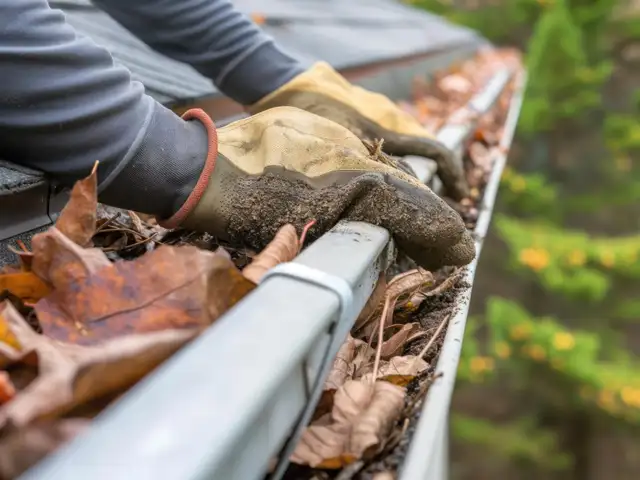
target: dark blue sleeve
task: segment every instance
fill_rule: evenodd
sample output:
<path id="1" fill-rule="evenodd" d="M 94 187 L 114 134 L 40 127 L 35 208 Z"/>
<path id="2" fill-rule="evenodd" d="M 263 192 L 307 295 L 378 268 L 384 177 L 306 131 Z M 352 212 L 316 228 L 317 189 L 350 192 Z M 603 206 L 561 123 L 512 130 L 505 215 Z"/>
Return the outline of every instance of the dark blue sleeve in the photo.
<path id="1" fill-rule="evenodd" d="M 174 59 L 189 64 L 211 80 L 224 93 L 241 104 L 249 105 L 276 89 L 304 70 L 299 62 L 282 51 L 274 42 L 272 38 L 267 35 L 246 16 L 234 8 L 230 0 L 94 0 L 93 2 L 109 14 L 126 28 L 154 49 Z"/>
<path id="2" fill-rule="evenodd" d="M 77 34 L 60 11 L 51 9 L 46 0 L 1 0 L 0 8 L 0 156 L 5 160 L 44 171 L 56 180 L 68 185 L 89 173 L 95 161 L 100 160 L 99 175 L 101 200 L 114 205 L 168 217 L 181 206 L 196 182 L 206 157 L 207 141 L 205 129 L 196 121 L 186 122 L 145 94 L 142 84 L 132 80 L 127 69 L 114 64 L 109 52 Z"/>

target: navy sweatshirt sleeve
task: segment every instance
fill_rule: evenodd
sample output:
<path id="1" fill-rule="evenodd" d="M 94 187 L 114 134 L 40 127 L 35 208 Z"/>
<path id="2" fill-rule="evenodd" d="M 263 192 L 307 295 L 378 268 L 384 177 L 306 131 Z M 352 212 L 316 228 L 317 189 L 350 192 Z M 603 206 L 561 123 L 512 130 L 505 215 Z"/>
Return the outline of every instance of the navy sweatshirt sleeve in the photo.
<path id="1" fill-rule="evenodd" d="M 0 158 L 43 171 L 67 186 L 88 174 L 95 160 L 99 160 L 100 201 L 114 205 L 168 218 L 180 207 L 196 183 L 206 156 L 207 140 L 204 127 L 196 121 L 186 122 L 145 94 L 142 84 L 132 80 L 128 70 L 115 64 L 106 50 L 76 33 L 59 10 L 51 9 L 46 0 L 1 0 L 0 5 L 0 71 L 3 77 L 0 92 Z M 259 67 L 269 55 L 259 52 L 273 44 L 258 34 L 254 39 L 256 46 L 244 44 L 244 50 L 234 49 L 235 42 L 226 44 L 225 29 L 219 29 L 217 40 L 207 36 L 209 43 L 190 43 L 205 21 L 202 11 L 216 12 L 215 5 L 227 4 L 230 17 L 241 15 L 230 7 L 228 0 L 183 0 L 179 2 L 135 0 L 129 2 L 137 7 L 124 7 L 124 2 L 101 2 L 115 17 L 159 50 L 190 63 L 228 87 L 227 91 L 237 99 L 251 101 L 283 83 L 296 69 L 295 61 L 288 62 L 292 68 Z M 245 76 L 253 67 L 259 72 L 276 72 L 270 79 L 275 87 L 259 77 L 252 81 Z M 172 10 L 171 3 L 192 6 L 180 15 L 180 9 Z M 140 28 L 135 22 L 145 23 L 144 17 L 153 28 Z M 157 12 L 151 12 L 150 4 L 157 4 Z M 165 16 L 159 16 L 160 7 L 165 7 Z M 263 92 L 253 84 L 266 85 Z M 193 15 L 196 7 L 200 8 L 201 15 Z M 140 10 L 140 5 L 147 5 L 147 11 Z M 217 24 L 214 18 L 208 20 L 211 25 Z"/>

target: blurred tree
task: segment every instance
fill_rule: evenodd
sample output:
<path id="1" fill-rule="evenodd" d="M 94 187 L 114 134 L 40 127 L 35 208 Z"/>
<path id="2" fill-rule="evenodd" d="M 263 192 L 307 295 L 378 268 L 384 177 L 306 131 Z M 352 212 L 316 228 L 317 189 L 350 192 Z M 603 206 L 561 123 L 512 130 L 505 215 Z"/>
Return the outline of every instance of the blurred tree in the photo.
<path id="1" fill-rule="evenodd" d="M 594 458 L 592 447 L 597 425 L 606 424 L 606 434 L 640 427 L 640 364 L 628 348 L 634 339 L 626 328 L 640 320 L 640 301 L 637 297 L 640 285 L 640 237 L 637 233 L 640 195 L 640 149 L 640 90 L 633 96 L 613 88 L 615 97 L 605 95 L 607 83 L 623 66 L 621 50 L 640 42 L 640 18 L 629 13 L 629 3 L 616 0 L 494 0 L 459 2 L 443 0 L 415 0 L 410 2 L 482 32 L 493 41 L 525 48 L 528 83 L 519 126 L 519 150 L 528 153 L 511 160 L 512 167 L 505 169 L 493 231 L 509 252 L 495 272 L 508 276 L 510 285 L 517 278 L 533 292 L 515 299 L 489 298 L 482 316 L 470 317 L 458 375 L 458 386 L 473 398 L 493 384 L 511 400 L 510 421 L 496 414 L 494 422 L 466 412 L 452 416 L 452 431 L 457 439 L 480 447 L 495 459 L 507 460 L 522 468 L 518 478 L 549 478 L 553 471 L 563 471 L 575 479 L 593 478 L 589 470 L 601 459 Z"/>

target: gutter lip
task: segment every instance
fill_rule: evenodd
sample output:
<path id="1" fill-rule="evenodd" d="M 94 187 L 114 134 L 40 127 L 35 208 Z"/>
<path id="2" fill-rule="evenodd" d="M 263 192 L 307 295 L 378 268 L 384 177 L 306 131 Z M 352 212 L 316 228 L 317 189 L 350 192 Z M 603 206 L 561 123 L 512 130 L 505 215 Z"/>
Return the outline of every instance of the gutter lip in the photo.
<path id="1" fill-rule="evenodd" d="M 499 152 L 495 158 L 492 171 L 484 192 L 482 208 L 474 232 L 477 236 L 476 245 L 476 258 L 467 268 L 463 278 L 472 286 L 465 292 L 461 301 L 464 305 L 449 321 L 445 338 L 436 366 L 436 374 L 442 373 L 430 386 L 422 407 L 416 429 L 409 443 L 409 448 L 400 471 L 399 480 L 433 479 L 440 478 L 441 466 L 435 457 L 440 450 L 437 443 L 447 441 L 448 415 L 455 382 L 469 309 L 471 296 L 480 255 L 492 216 L 502 173 L 506 164 L 509 149 L 513 140 L 521 109 L 526 81 L 526 73 L 522 72 L 516 78 L 516 86 L 511 100 L 502 138 L 499 145 Z"/>

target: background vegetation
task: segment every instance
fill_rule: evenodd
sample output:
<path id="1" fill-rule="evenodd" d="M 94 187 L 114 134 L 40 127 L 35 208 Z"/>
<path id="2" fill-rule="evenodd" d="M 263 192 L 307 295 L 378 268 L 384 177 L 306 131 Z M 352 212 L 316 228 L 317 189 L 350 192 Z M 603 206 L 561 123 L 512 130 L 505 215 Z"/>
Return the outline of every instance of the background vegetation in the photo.
<path id="1" fill-rule="evenodd" d="M 455 439 L 453 478 L 507 478 L 640 479 L 640 306 L 640 162 L 640 5 L 633 1 L 599 0 L 417 0 L 411 3 L 480 31 L 497 44 L 521 47 L 526 53 L 528 83 L 516 141 L 502 185 L 492 231 L 483 252 L 461 366 L 451 428 Z"/>

